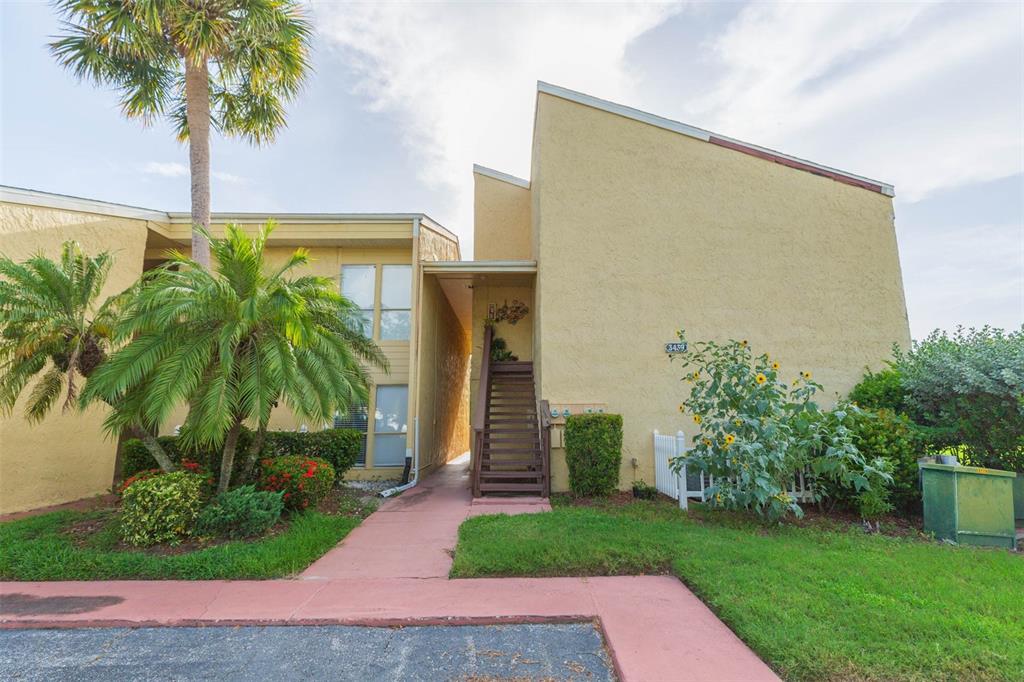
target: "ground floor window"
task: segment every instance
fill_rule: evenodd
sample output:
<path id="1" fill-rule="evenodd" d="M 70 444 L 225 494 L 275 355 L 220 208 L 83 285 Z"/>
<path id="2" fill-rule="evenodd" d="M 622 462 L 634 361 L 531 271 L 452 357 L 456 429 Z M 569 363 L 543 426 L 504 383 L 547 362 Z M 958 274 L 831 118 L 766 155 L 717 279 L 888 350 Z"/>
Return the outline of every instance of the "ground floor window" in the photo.
<path id="1" fill-rule="evenodd" d="M 374 442 L 374 466 L 404 466 L 406 454 L 406 444 L 408 428 L 408 385 L 378 385 L 376 391 Z"/>
<path id="2" fill-rule="evenodd" d="M 366 405 L 352 405 L 346 413 L 337 413 L 334 418 L 333 428 L 353 429 L 361 432 L 362 436 L 361 447 L 355 466 L 364 467 L 366 463 L 367 440 L 368 426 L 368 411 Z"/>

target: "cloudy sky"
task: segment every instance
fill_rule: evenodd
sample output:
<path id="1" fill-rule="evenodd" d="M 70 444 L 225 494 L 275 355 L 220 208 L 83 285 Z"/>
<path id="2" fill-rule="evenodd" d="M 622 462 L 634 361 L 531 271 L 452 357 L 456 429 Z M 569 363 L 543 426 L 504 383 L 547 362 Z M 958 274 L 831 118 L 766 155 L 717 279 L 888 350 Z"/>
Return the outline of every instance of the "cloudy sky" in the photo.
<path id="1" fill-rule="evenodd" d="M 890 183 L 896 186 L 896 221 L 912 330 L 918 339 L 934 328 L 986 324 L 1015 328 L 1024 322 L 1024 20 L 1020 3 L 767 4 L 763 3 L 626 4 L 351 4 L 313 3 L 316 32 L 313 76 L 289 114 L 290 126 L 272 147 L 257 150 L 222 138 L 213 142 L 213 209 L 221 211 L 403 211 L 428 213 L 461 235 L 464 254 L 471 254 L 472 163 L 479 163 L 528 178 L 536 80 L 547 81 Z M 53 63 L 44 46 L 59 24 L 47 3 L 5 1 L 0 8 L 2 64 L 0 125 L 0 183 L 168 210 L 188 210 L 187 152 L 162 124 L 147 129 L 120 119 L 114 94 L 77 82 Z"/>

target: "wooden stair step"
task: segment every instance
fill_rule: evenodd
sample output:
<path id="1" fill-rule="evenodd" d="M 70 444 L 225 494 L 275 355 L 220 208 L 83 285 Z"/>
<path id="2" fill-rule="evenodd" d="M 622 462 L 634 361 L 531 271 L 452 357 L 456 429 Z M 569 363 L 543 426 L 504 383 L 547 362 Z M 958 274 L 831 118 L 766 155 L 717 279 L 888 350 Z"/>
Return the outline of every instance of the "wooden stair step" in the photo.
<path id="1" fill-rule="evenodd" d="M 481 473 L 481 478 L 494 479 L 518 479 L 516 478 L 531 479 L 540 478 L 543 474 L 539 471 L 485 471 Z"/>
<path id="2" fill-rule="evenodd" d="M 496 483 L 481 483 L 480 488 L 481 492 L 541 492 L 543 488 L 542 483 L 513 483 L 500 482 Z"/>
<path id="3" fill-rule="evenodd" d="M 540 458 L 522 459 L 495 459 L 484 456 L 481 462 L 482 466 L 496 466 L 539 467 L 543 464 Z"/>

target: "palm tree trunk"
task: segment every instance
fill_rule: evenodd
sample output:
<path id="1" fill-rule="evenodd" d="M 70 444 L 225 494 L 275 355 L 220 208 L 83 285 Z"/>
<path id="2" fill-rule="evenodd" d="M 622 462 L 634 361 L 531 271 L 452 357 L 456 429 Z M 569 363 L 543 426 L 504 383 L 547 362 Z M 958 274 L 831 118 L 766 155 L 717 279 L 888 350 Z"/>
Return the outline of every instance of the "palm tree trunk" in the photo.
<path id="1" fill-rule="evenodd" d="M 242 423 L 242 419 L 236 419 L 226 436 L 222 452 L 220 476 L 218 484 L 218 494 L 227 491 L 229 487 L 237 444 L 241 430 Z"/>
<path id="2" fill-rule="evenodd" d="M 256 433 L 250 445 L 244 470 L 244 475 L 246 480 L 251 480 L 253 471 L 257 461 L 263 449 L 266 433 L 266 423 L 260 423 Z"/>
<path id="3" fill-rule="evenodd" d="M 185 84 L 186 114 L 189 136 L 189 147 L 191 186 L 191 217 L 193 225 L 191 258 L 206 268 L 210 267 L 210 245 L 206 237 L 194 230 L 199 225 L 209 230 L 210 222 L 210 149 L 209 142 L 210 120 L 210 98 L 207 61 L 203 58 L 197 65 L 186 57 L 185 62 Z"/>
<path id="4" fill-rule="evenodd" d="M 160 467 L 162 471 L 167 472 L 175 471 L 176 467 L 157 440 L 153 435 L 146 430 L 140 427 L 131 427 L 126 429 L 126 433 L 131 436 L 141 440 Z"/>

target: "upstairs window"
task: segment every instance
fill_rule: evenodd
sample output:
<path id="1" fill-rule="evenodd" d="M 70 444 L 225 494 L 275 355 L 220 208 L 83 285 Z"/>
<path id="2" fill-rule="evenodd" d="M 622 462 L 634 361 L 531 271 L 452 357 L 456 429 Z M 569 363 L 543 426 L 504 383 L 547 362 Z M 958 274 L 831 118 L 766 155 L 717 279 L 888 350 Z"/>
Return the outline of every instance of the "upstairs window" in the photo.
<path id="1" fill-rule="evenodd" d="M 406 340 L 410 339 L 412 268 L 408 265 L 382 265 L 380 340 Z"/>
<path id="2" fill-rule="evenodd" d="M 342 295 L 351 301 L 360 309 L 361 329 L 365 336 L 372 338 L 373 334 L 376 282 L 376 265 L 346 265 L 342 268 L 341 287 Z"/>

